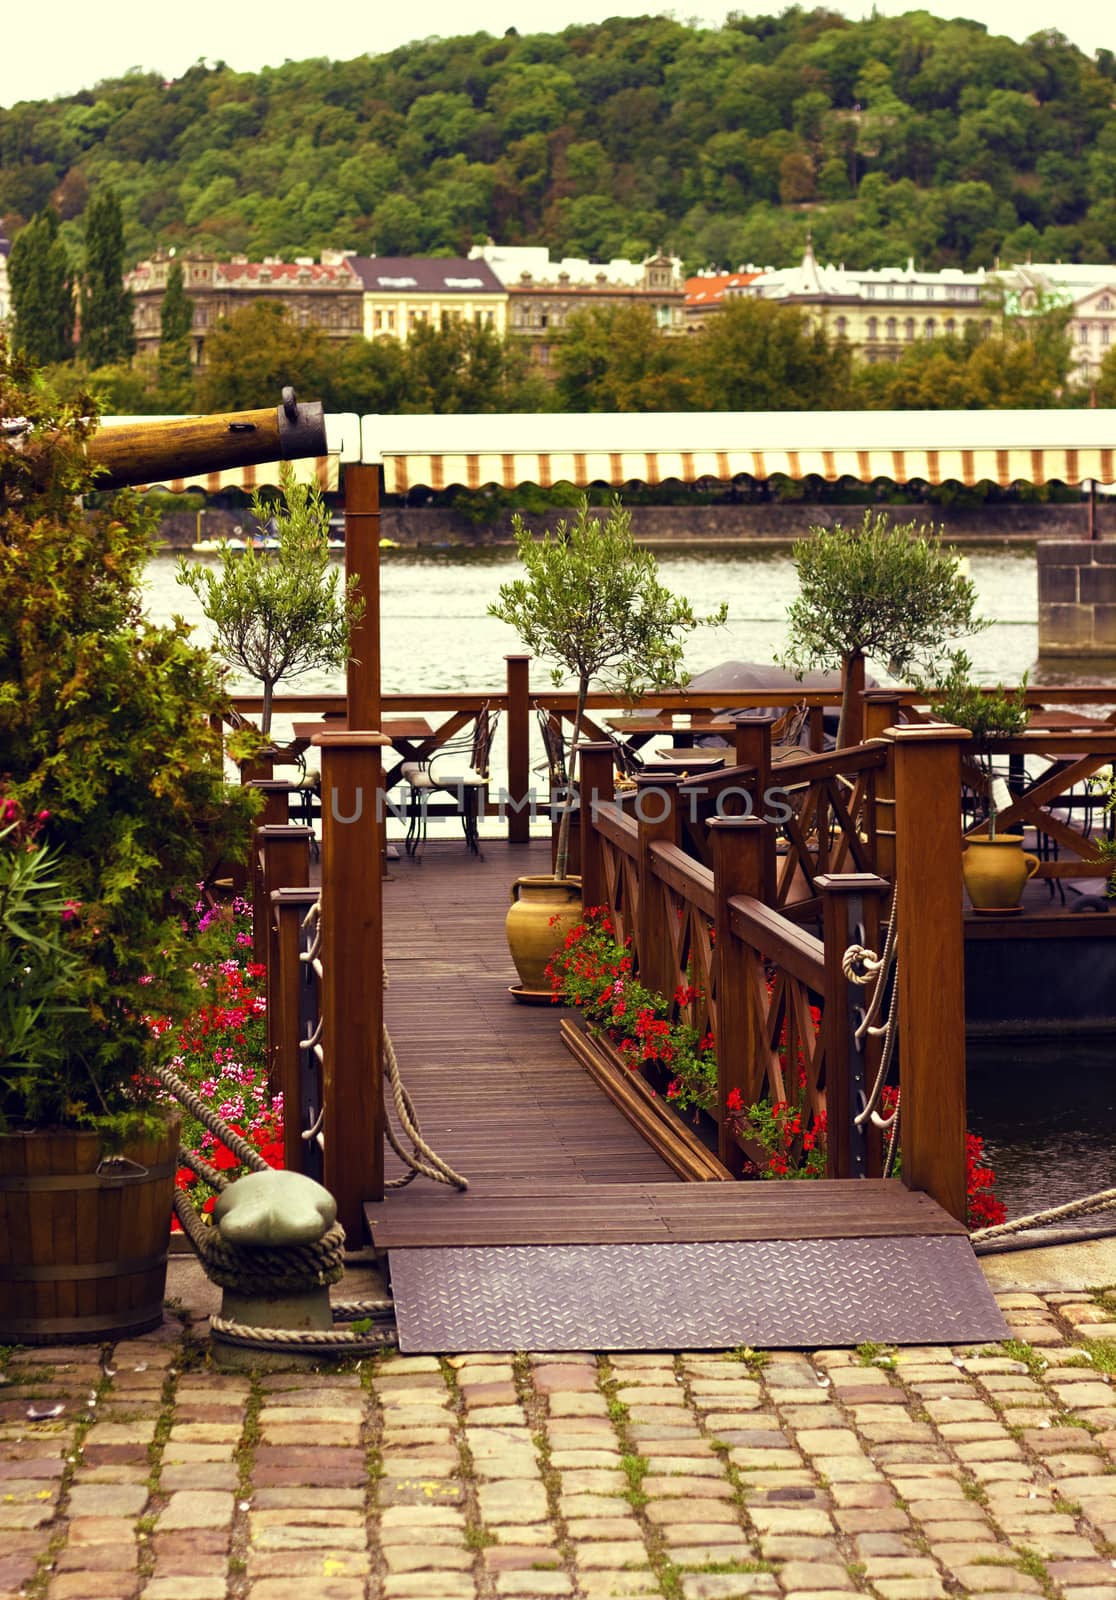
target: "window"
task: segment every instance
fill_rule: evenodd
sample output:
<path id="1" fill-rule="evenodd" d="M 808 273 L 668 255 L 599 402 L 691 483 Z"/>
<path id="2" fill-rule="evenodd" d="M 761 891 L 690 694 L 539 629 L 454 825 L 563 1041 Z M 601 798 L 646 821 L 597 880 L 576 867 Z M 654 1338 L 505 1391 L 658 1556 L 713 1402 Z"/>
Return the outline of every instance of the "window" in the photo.
<path id="1" fill-rule="evenodd" d="M 905 320 L 905 339 L 912 342 L 915 338 L 915 319 L 910 317 Z"/>
<path id="2" fill-rule="evenodd" d="M 1090 332 L 1088 324 L 1082 322 L 1078 324 L 1078 342 L 1082 344 L 1089 344 Z"/>
<path id="3" fill-rule="evenodd" d="M 1099 303 L 1098 309 L 1101 311 L 1106 312 L 1112 309 L 1112 303 L 1110 298 L 1106 295 Z"/>
<path id="4" fill-rule="evenodd" d="M 927 285 L 925 289 L 925 298 L 928 300 L 934 300 L 936 296 L 936 287 L 933 285 Z"/>
<path id="5" fill-rule="evenodd" d="M 1101 325 L 1100 332 L 1100 342 L 1102 346 L 1108 346 L 1110 342 L 1110 325 L 1106 323 Z"/>
<path id="6" fill-rule="evenodd" d="M 847 318 L 843 315 L 836 318 L 836 330 L 838 337 L 845 337 L 847 334 Z"/>
<path id="7" fill-rule="evenodd" d="M 895 341 L 898 337 L 898 324 L 896 318 L 891 317 L 887 319 L 887 336 L 888 340 Z"/>
<path id="8" fill-rule="evenodd" d="M 867 318 L 867 337 L 870 342 L 876 342 L 878 335 L 878 319 L 874 316 Z"/>
<path id="9" fill-rule="evenodd" d="M 915 286 L 909 283 L 906 287 L 906 297 L 909 301 L 915 297 Z"/>
<path id="10" fill-rule="evenodd" d="M 936 324 L 934 318 L 927 318 L 924 324 L 923 334 L 926 339 L 933 339 L 936 335 Z"/>
<path id="11" fill-rule="evenodd" d="M 951 337 L 955 335 L 956 331 L 956 324 L 954 318 L 949 318 L 945 320 L 944 328 L 944 332 L 947 337 Z"/>
<path id="12" fill-rule="evenodd" d="M 886 291 L 888 299 L 895 299 L 895 284 L 889 283 Z"/>
<path id="13" fill-rule="evenodd" d="M 875 298 L 876 292 L 876 285 L 873 283 L 868 283 L 865 286 L 866 297 L 871 299 Z"/>

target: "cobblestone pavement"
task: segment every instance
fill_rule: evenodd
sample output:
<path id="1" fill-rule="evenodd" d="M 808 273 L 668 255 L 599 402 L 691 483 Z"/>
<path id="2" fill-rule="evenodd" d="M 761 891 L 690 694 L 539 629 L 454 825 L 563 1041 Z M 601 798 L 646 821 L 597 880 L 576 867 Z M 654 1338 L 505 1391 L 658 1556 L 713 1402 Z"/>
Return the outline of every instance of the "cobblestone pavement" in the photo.
<path id="1" fill-rule="evenodd" d="M 1116 1600 L 1116 1303 L 1087 1293 L 999 1296 L 1016 1338 L 1007 1346 L 757 1354 L 467 1355 L 444 1360 L 385 1356 L 351 1371 L 252 1376 L 215 1373 L 191 1333 L 177 1323 L 104 1354 L 93 1347 L 8 1353 L 0 1389 L 0 1595 L 55 1600 L 498 1600 L 725 1599 L 768 1595 L 833 1600 L 864 1593 L 880 1600 L 927 1600 L 948 1595 Z"/>

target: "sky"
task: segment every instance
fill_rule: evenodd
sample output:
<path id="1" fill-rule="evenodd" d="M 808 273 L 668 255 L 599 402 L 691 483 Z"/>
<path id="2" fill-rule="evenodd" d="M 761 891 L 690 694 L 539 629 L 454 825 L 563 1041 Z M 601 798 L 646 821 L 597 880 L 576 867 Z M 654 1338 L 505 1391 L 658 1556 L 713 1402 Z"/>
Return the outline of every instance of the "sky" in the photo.
<path id="1" fill-rule="evenodd" d="M 8 5 L 0 29 L 0 105 L 69 94 L 137 67 L 175 77 L 199 59 L 222 60 L 242 71 L 320 55 L 342 60 L 365 53 L 379 54 L 421 37 L 483 31 L 501 35 L 510 25 L 522 32 L 557 31 L 569 23 L 599 20 L 610 15 L 668 14 L 717 25 L 733 10 L 751 14 L 780 12 L 785 0 L 698 0 L 694 9 L 657 6 L 653 0 L 605 0 L 595 5 L 582 0 L 476 0 L 464 7 L 456 0 L 428 0 L 423 8 L 393 7 L 371 0 L 330 0 L 323 6 L 308 0 L 273 0 L 267 4 L 230 4 L 228 0 L 192 0 L 184 6 L 116 0 L 39 0 L 38 4 Z M 941 0 L 923 7 L 946 16 L 966 16 L 1017 39 L 1053 25 L 1090 54 L 1101 46 L 1116 49 L 1116 7 L 1095 0 Z M 829 7 L 856 19 L 871 12 L 871 0 L 826 0 Z M 877 11 L 891 15 L 917 8 L 911 0 L 878 0 Z"/>

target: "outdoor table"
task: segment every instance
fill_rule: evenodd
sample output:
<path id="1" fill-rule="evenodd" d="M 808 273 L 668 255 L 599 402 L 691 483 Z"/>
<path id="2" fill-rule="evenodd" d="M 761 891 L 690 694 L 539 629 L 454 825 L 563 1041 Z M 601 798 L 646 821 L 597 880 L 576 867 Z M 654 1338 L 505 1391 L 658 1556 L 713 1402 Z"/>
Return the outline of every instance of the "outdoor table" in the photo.
<path id="1" fill-rule="evenodd" d="M 727 749 L 722 751 L 675 745 L 656 747 L 655 753 L 644 760 L 642 771 L 653 773 L 675 773 L 679 774 L 713 770 L 724 766 L 730 753 Z"/>
<path id="2" fill-rule="evenodd" d="M 676 725 L 674 717 L 685 714 L 665 711 L 652 714 L 627 714 L 605 719 L 605 725 L 624 740 L 633 751 L 638 750 L 656 735 L 667 733 L 671 735 L 675 747 L 686 748 L 692 746 L 694 736 L 717 733 L 731 743 L 735 730 L 735 724 L 721 715 L 703 711 L 693 713 L 685 724 Z"/>

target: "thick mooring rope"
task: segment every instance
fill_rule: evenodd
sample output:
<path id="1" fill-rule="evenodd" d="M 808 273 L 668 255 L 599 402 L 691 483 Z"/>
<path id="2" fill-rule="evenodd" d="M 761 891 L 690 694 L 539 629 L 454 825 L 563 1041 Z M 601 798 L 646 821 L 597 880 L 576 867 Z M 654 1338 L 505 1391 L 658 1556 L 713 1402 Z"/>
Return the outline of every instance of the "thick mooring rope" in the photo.
<path id="1" fill-rule="evenodd" d="M 860 944 L 849 945 L 842 958 L 842 971 L 848 982 L 861 986 L 874 985 L 862 1019 L 855 1032 L 858 1045 L 868 1036 L 882 1037 L 883 1043 L 878 1071 L 863 1108 L 855 1118 L 856 1127 L 862 1127 L 869 1119 L 873 1126 L 890 1134 L 884 1165 L 885 1176 L 891 1171 L 898 1140 L 900 1111 L 899 1096 L 890 1117 L 883 1117 L 877 1109 L 892 1064 L 897 1033 L 898 983 L 893 981 L 886 1020 L 881 1026 L 878 1021 L 891 973 L 897 964 L 898 884 L 892 890 L 891 914 L 881 955 Z"/>
<path id="2" fill-rule="evenodd" d="M 1110 1188 L 1079 1199 L 1033 1213 L 999 1224 L 973 1231 L 969 1236 L 975 1243 L 1007 1236 L 1078 1216 L 1085 1215 L 1116 1206 L 1116 1189 Z"/>

